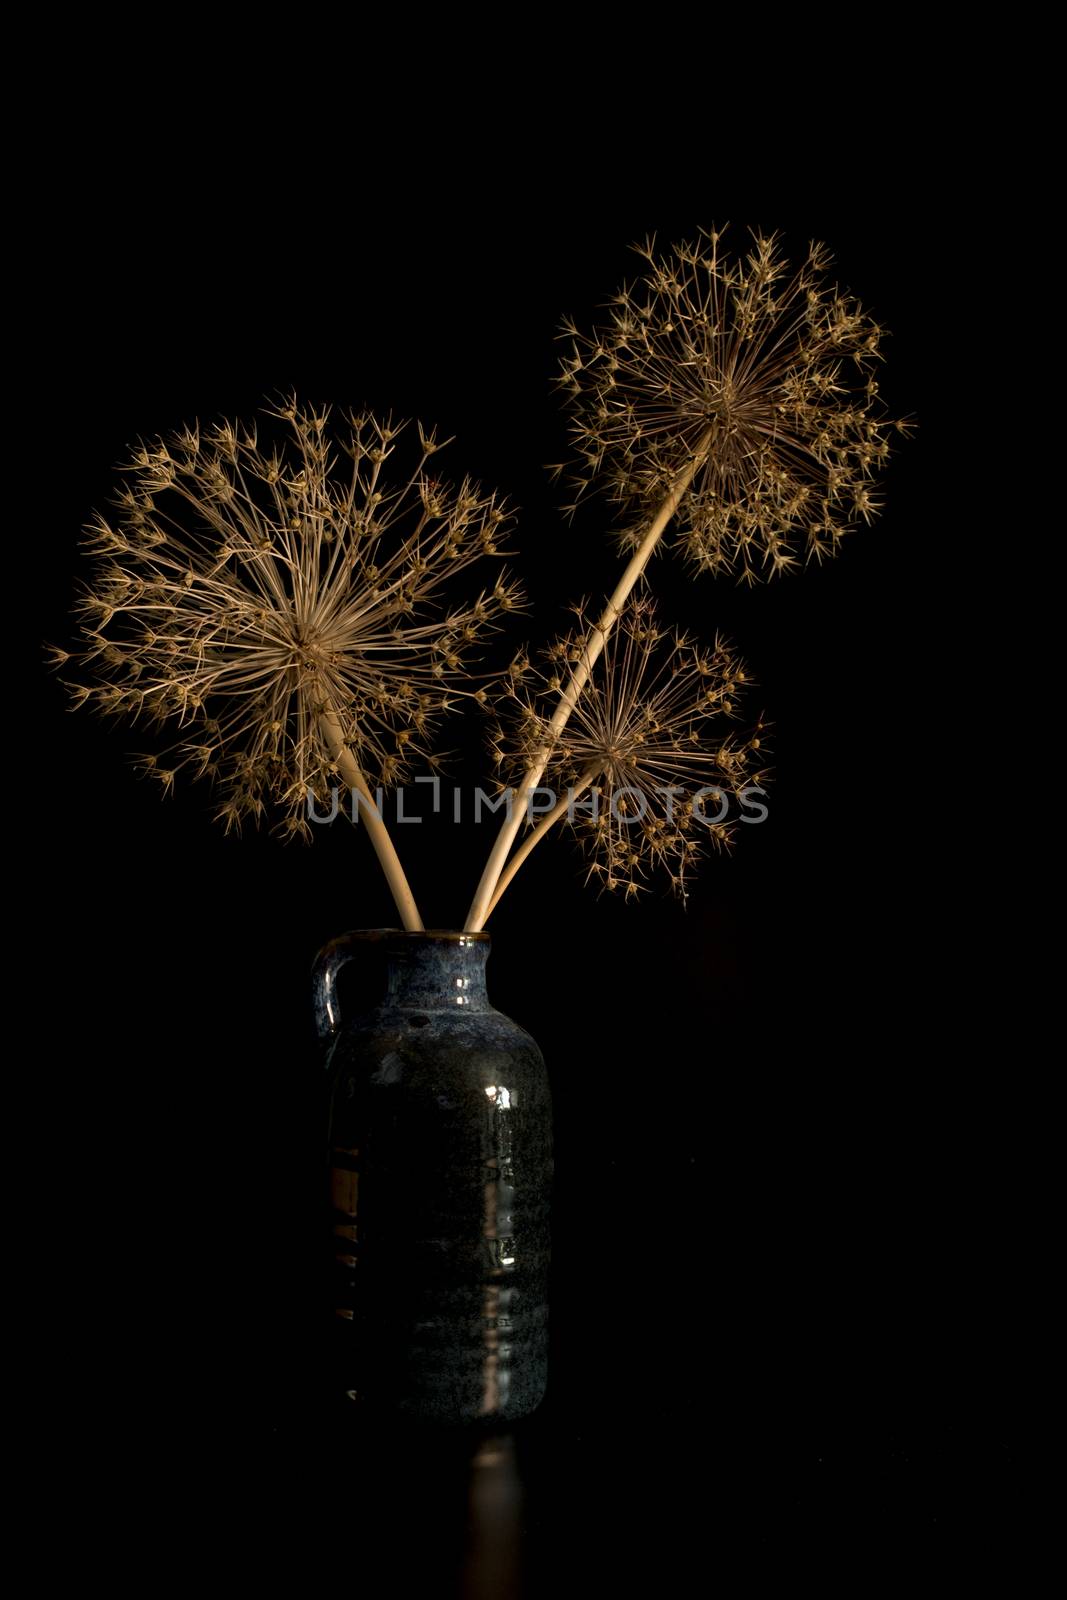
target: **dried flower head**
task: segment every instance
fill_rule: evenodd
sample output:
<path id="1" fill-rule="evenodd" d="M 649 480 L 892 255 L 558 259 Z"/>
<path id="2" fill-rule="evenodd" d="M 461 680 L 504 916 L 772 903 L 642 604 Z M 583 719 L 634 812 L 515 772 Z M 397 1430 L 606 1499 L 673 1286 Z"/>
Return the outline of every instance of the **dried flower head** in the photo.
<path id="1" fill-rule="evenodd" d="M 464 661 L 498 614 L 518 604 L 518 591 L 503 575 L 471 601 L 441 612 L 441 587 L 482 556 L 497 556 L 509 512 L 470 481 L 449 489 L 427 469 L 440 444 L 418 424 L 419 452 L 413 471 L 391 482 L 390 459 L 404 424 L 355 414 L 333 442 L 328 416 L 297 405 L 295 399 L 264 411 L 278 442 L 261 445 L 256 426 L 224 422 L 203 431 L 196 426 L 136 449 L 114 518 L 97 517 L 85 535 L 97 567 L 80 606 L 82 642 L 68 659 L 90 670 L 92 685 L 70 684 L 75 702 L 181 732 L 169 754 L 146 756 L 144 766 L 168 791 L 181 770 L 213 779 L 222 795 L 218 814 L 229 830 L 279 804 L 283 831 L 307 835 L 306 794 L 326 794 L 337 775 L 322 720 L 328 715 L 370 783 L 393 784 L 417 761 L 434 761 L 428 741 L 437 716 L 472 690 Z"/>
<path id="2" fill-rule="evenodd" d="M 730 571 L 750 583 L 837 552 L 842 536 L 880 509 L 872 481 L 888 457 L 890 434 L 911 424 L 887 421 L 874 375 L 884 331 L 825 276 L 831 260 L 822 244 L 811 244 L 805 263 L 793 273 L 779 253 L 776 237 L 752 233 L 749 252 L 734 262 L 721 251 L 722 230 L 712 230 L 658 258 L 652 239 L 634 249 L 648 264 L 641 280 L 615 297 L 609 323 L 585 335 L 569 320 L 562 327 L 572 346 L 557 380 L 573 403 L 572 437 L 583 466 L 572 479 L 578 491 L 572 512 L 595 481 L 604 485 L 611 501 L 634 508 L 635 518 L 619 534 L 624 549 L 634 548 L 680 472 L 699 455 L 701 462 L 677 514 L 678 542 L 695 567 L 715 573 Z"/>
<path id="3" fill-rule="evenodd" d="M 748 679 L 742 663 L 719 637 L 709 651 L 684 635 L 659 627 L 651 599 L 632 600 L 617 622 L 567 723 L 552 740 L 550 723 L 561 688 L 589 638 L 590 622 L 584 606 L 575 606 L 576 627 L 545 650 L 537 666 L 523 653 L 516 659 L 503 686 L 504 722 L 492 734 L 497 763 L 513 780 L 548 743 L 552 746 L 542 783 L 561 799 L 574 792 L 564 816 L 586 846 L 588 873 L 605 888 L 636 896 L 652 868 L 664 868 L 675 891 L 685 898 L 688 872 L 707 842 L 718 848 L 729 846 L 747 790 L 767 777 L 757 764 L 764 750 L 763 721 L 741 738 L 728 731 Z"/>

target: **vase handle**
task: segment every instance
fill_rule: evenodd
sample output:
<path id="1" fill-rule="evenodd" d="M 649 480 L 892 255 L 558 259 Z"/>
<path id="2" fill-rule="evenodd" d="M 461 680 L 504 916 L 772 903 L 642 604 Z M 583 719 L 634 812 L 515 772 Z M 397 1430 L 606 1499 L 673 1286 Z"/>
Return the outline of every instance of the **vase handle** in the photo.
<path id="1" fill-rule="evenodd" d="M 322 947 L 315 959 L 311 976 L 314 1025 L 318 1043 L 324 1047 L 331 1043 L 341 1023 L 340 1007 L 337 983 L 340 972 L 359 950 L 380 950 L 385 942 L 394 936 L 394 930 L 386 929 L 352 930 L 336 937 Z"/>
<path id="2" fill-rule="evenodd" d="M 314 1024 L 318 1042 L 323 1045 L 330 1043 L 340 1024 L 340 1013 L 337 983 L 339 973 L 351 958 L 360 935 L 350 933 L 341 935 L 327 943 L 316 956 L 312 971 L 312 993 Z"/>

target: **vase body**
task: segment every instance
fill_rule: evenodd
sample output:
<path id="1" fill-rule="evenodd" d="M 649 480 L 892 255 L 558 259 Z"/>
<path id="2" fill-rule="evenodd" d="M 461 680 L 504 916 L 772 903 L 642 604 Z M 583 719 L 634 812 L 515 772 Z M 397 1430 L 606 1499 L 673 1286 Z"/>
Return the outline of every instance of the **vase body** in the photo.
<path id="1" fill-rule="evenodd" d="M 550 1092 L 544 1061 L 533 1038 L 490 1005 L 484 977 L 490 937 L 452 933 L 405 934 L 383 930 L 346 936 L 322 953 L 316 971 L 316 1005 L 322 1033 L 328 1037 L 328 1148 L 330 1388 L 346 1409 L 445 1424 L 509 1422 L 534 1410 L 546 1391 L 550 1197 L 553 1166 Z M 379 961 L 385 993 L 372 1010 L 350 1019 L 338 1017 L 335 977 L 342 960 Z"/>

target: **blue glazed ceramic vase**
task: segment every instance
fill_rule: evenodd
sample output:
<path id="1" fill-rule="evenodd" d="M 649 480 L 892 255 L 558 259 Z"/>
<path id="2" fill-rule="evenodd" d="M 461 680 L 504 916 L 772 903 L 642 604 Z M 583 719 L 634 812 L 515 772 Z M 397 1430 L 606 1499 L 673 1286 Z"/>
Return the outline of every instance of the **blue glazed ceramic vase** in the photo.
<path id="1" fill-rule="evenodd" d="M 487 933 L 369 931 L 346 934 L 320 952 L 313 976 L 318 1034 L 328 1045 L 328 1173 L 331 1265 L 329 1386 L 345 1409 L 447 1424 L 510 1422 L 536 1409 L 546 1389 L 550 1196 L 553 1168 L 550 1088 L 541 1052 L 531 1036 L 490 1004 L 486 989 Z M 384 997 L 366 1014 L 343 1019 L 338 1005 L 338 973 L 350 959 L 380 965 Z"/>

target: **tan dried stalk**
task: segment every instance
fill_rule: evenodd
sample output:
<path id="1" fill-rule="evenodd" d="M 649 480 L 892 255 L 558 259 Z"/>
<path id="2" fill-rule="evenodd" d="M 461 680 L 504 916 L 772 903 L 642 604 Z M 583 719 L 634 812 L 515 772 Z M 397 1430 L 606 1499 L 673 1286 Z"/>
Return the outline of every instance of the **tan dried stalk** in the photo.
<path id="1" fill-rule="evenodd" d="M 360 798 L 358 815 L 366 827 L 405 930 L 411 932 L 423 931 L 424 924 L 391 837 L 371 794 L 361 769 L 350 749 L 346 748 L 342 721 L 328 705 L 320 719 L 332 760 L 347 784 Z"/>
<path id="2" fill-rule="evenodd" d="M 590 631 L 579 660 L 561 694 L 559 704 L 546 732 L 545 742 L 536 751 L 517 790 L 513 793 L 511 814 L 505 820 L 486 865 L 465 924 L 466 931 L 481 931 L 487 919 L 494 896 L 512 846 L 522 825 L 530 795 L 538 787 L 556 739 L 566 725 L 615 624 L 700 465 L 710 443 L 711 433 L 708 429 L 687 467 L 682 471 L 630 561 L 596 625 Z"/>
<path id="3" fill-rule="evenodd" d="M 568 794 L 560 796 L 551 810 L 542 817 L 508 862 L 497 883 L 486 917 L 492 914 L 506 890 L 534 848 L 547 836 L 548 832 L 568 814 L 568 810 L 590 789 L 603 770 L 602 764 L 592 762 L 583 772 Z"/>

